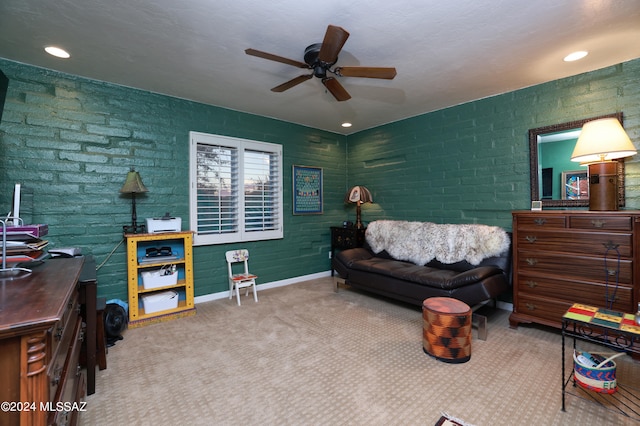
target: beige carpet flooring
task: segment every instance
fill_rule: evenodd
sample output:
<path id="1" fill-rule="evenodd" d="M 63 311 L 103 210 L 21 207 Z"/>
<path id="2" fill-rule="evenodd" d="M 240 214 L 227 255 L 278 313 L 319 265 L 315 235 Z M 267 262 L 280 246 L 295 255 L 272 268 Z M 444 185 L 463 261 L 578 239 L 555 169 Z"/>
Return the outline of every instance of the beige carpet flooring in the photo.
<path id="1" fill-rule="evenodd" d="M 259 292 L 259 303 L 243 296 L 241 308 L 229 299 L 197 304 L 197 315 L 125 331 L 123 340 L 108 350 L 108 369 L 97 372 L 97 393 L 87 397 L 87 412 L 82 413 L 81 422 L 85 425 L 433 425 L 444 411 L 473 425 L 613 425 L 640 424 L 573 396 L 567 396 L 567 412 L 561 412 L 561 336 L 557 331 L 534 326 L 522 326 L 515 330 L 508 328 L 508 311 L 489 310 L 489 332 L 487 341 L 477 340 L 475 329 L 470 362 L 462 364 L 446 364 L 427 356 L 422 349 L 422 314 L 419 308 L 396 303 L 342 287 L 336 294 L 334 278 L 329 277 Z M 618 359 L 618 376 L 637 381 L 638 364 L 626 356 Z"/>

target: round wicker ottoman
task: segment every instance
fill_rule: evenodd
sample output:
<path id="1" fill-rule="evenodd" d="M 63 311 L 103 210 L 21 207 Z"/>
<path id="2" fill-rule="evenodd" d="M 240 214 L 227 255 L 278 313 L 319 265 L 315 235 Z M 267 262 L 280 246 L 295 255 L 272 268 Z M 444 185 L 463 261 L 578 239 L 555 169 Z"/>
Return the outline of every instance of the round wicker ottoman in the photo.
<path id="1" fill-rule="evenodd" d="M 465 363 L 471 358 L 471 333 L 472 311 L 468 305 L 456 299 L 445 297 L 434 297 L 424 300 L 422 308 L 423 312 L 423 348 L 424 352 L 443 362 L 454 363 Z"/>

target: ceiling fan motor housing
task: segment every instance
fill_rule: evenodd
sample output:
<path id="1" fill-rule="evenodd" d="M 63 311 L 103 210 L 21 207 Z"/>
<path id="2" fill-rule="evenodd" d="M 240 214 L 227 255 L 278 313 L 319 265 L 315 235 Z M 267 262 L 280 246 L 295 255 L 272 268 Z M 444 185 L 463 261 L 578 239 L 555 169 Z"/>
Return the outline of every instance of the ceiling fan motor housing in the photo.
<path id="1" fill-rule="evenodd" d="M 304 56 L 304 60 L 309 66 L 313 71 L 314 76 L 322 79 L 326 77 L 326 73 L 329 68 L 337 62 L 337 58 L 333 63 L 325 63 L 318 60 L 319 53 L 322 45 L 322 43 L 316 43 L 309 46 L 305 49 Z"/>

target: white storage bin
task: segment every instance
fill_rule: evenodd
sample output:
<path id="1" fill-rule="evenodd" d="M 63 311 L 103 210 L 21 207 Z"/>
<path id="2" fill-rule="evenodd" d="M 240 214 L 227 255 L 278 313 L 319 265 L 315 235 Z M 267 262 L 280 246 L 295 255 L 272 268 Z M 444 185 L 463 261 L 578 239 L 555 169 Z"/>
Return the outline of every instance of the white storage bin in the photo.
<path id="1" fill-rule="evenodd" d="M 173 273 L 165 275 L 168 270 L 166 269 L 159 269 L 151 271 L 145 271 L 141 272 L 142 283 L 144 289 L 151 289 L 174 285 L 178 284 L 177 283 L 178 273 L 174 271 Z"/>
<path id="2" fill-rule="evenodd" d="M 178 302 L 178 293 L 174 291 L 165 291 L 157 293 L 148 295 L 143 295 L 142 298 L 143 305 L 145 310 L 145 314 L 148 314 L 171 309 L 177 308 Z"/>

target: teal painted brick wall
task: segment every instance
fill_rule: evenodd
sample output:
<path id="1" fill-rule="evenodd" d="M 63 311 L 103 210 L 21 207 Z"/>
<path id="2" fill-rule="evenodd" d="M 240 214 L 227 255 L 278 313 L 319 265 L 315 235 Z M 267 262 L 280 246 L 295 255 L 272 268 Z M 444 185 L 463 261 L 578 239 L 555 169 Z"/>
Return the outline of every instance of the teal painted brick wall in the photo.
<path id="1" fill-rule="evenodd" d="M 350 185 L 366 185 L 373 193 L 375 204 L 363 205 L 363 221 L 381 219 L 426 220 L 441 223 L 483 223 L 511 229 L 511 210 L 530 208 L 528 129 L 620 111 L 624 112 L 624 125 L 636 148 L 640 146 L 640 59 L 626 63 L 433 112 L 350 135 L 348 141 L 348 181 Z M 640 209 L 640 154 L 626 160 L 626 208 Z"/>
<path id="2" fill-rule="evenodd" d="M 242 244 L 252 251 L 251 267 L 260 275 L 259 284 L 329 270 L 329 227 L 342 221 L 342 199 L 346 184 L 346 137 L 280 121 L 82 78 L 0 59 L 0 68 L 11 79 L 0 130 L 1 160 L 0 204 L 8 211 L 13 184 L 20 181 L 28 194 L 26 221 L 49 224 L 50 247 L 78 246 L 87 254 L 92 254 L 101 266 L 98 272 L 99 295 L 127 300 L 125 249 L 122 239 L 122 225 L 130 223 L 131 199 L 118 193 L 131 166 L 137 169 L 150 192 L 136 197 L 139 221 L 169 212 L 183 218 L 184 230 L 188 225 L 188 173 L 189 155 L 188 134 L 191 130 L 283 144 L 285 239 Z M 292 216 L 291 168 L 294 163 L 324 168 L 324 215 Z M 228 290 L 224 251 L 241 245 L 194 247 L 195 292 L 197 296 Z"/>
<path id="3" fill-rule="evenodd" d="M 355 208 L 342 202 L 347 185 L 367 185 L 373 192 L 375 204 L 363 205 L 363 221 L 387 218 L 455 223 L 485 223 L 511 228 L 511 210 L 529 208 L 529 176 L 528 129 L 623 110 L 627 132 L 635 143 L 640 144 L 640 70 L 640 60 L 440 110 L 345 137 L 284 122 L 62 74 L 0 59 L 0 67 L 10 78 L 9 94 L 0 130 L 0 144 L 2 148 L 0 202 L 8 208 L 12 183 L 21 181 L 32 193 L 32 221 L 49 223 L 51 246 L 80 246 L 101 264 L 121 239 L 120 227 L 130 220 L 130 200 L 117 194 L 130 165 L 137 168 L 151 191 L 138 199 L 138 217 L 158 216 L 166 211 L 188 219 L 188 131 L 193 130 L 284 144 L 285 238 L 281 240 L 243 244 L 252 250 L 252 261 L 263 283 L 328 270 L 329 226 L 355 219 Z M 295 164 L 323 167 L 324 173 L 324 214 L 316 216 L 291 216 L 291 166 Z M 195 247 L 196 296 L 227 290 L 223 251 L 240 245 Z M 119 246 L 98 273 L 100 295 L 126 299 L 124 246 Z M 626 190 L 627 208 L 640 208 L 640 158 L 627 159 Z"/>

